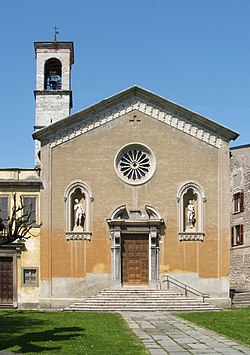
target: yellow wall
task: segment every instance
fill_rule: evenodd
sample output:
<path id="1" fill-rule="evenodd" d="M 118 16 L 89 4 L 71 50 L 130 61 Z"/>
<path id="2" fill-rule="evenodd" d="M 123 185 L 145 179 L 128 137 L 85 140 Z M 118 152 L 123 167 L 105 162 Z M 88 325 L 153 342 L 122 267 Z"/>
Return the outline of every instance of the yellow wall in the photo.
<path id="1" fill-rule="evenodd" d="M 38 268 L 38 279 L 39 279 L 40 267 L 40 228 L 32 228 L 31 230 L 32 236 L 25 242 L 25 246 L 21 250 L 20 258 L 17 253 L 16 276 L 17 274 L 17 287 L 15 286 L 17 294 L 17 300 L 18 304 L 27 303 L 39 303 L 39 280 L 37 286 L 24 286 L 22 283 L 22 268 Z M 0 178 L 6 182 L 10 181 L 3 186 L 0 185 L 0 195 L 9 197 L 9 215 L 11 216 L 14 200 L 14 195 L 16 195 L 16 200 L 18 207 L 20 204 L 20 198 L 27 196 L 37 197 L 37 204 L 36 208 L 37 214 L 37 222 L 39 225 L 40 217 L 40 199 L 39 184 L 29 184 L 27 180 L 39 180 L 38 174 L 34 170 L 26 171 L 28 170 L 22 171 L 23 170 L 14 171 L 14 169 L 10 171 L 6 170 L 0 170 Z M 23 186 L 20 182 L 26 182 Z M 0 253 L 4 253 L 3 248 Z"/>

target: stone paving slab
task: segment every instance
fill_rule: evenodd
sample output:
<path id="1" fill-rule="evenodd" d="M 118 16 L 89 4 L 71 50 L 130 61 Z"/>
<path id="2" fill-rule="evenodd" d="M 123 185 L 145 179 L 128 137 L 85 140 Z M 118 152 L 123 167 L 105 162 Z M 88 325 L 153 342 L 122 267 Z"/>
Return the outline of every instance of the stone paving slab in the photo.
<path id="1" fill-rule="evenodd" d="M 209 330 L 200 327 L 192 323 L 177 317 L 171 314 L 162 312 L 122 312 L 121 314 L 129 326 L 137 336 L 144 344 L 146 348 L 151 355 L 161 355 L 165 354 L 174 355 L 185 355 L 189 354 L 198 355 L 206 354 L 241 355 L 250 355 L 250 347 L 245 346 Z"/>

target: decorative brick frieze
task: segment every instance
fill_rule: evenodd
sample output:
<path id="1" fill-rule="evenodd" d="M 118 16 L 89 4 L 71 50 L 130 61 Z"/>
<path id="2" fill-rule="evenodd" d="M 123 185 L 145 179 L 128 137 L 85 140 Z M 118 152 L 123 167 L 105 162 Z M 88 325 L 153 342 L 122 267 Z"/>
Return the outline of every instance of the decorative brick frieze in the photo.
<path id="1" fill-rule="evenodd" d="M 196 126 L 190 122 L 188 120 L 173 114 L 153 104 L 135 97 L 136 98 L 125 101 L 124 102 L 106 110 L 101 113 L 97 113 L 83 119 L 76 124 L 64 129 L 58 134 L 51 136 L 45 143 L 51 143 L 52 147 L 56 146 L 74 138 L 84 133 L 92 130 L 128 113 L 134 110 L 137 110 L 178 130 L 190 135 L 215 147 L 220 148 L 222 144 L 221 139 L 208 131 L 206 131 L 202 128 Z"/>
<path id="2" fill-rule="evenodd" d="M 82 232 L 84 233 L 76 232 L 78 233 L 70 232 L 66 232 L 66 240 L 91 240 L 91 237 L 92 233 L 90 232 Z"/>
<path id="3" fill-rule="evenodd" d="M 202 233 L 196 232 L 194 233 L 179 233 L 179 241 L 204 241 L 204 239 L 205 233 Z"/>

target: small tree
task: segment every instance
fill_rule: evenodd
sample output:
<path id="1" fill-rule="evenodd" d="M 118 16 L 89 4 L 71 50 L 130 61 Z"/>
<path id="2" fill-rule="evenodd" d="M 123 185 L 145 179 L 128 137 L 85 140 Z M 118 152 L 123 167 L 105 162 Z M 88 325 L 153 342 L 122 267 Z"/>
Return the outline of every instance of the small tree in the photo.
<path id="1" fill-rule="evenodd" d="M 13 198 L 13 202 L 12 214 L 4 221 L 0 216 L 0 246 L 4 244 L 9 244 L 15 242 L 15 241 L 20 242 L 24 242 L 32 236 L 35 236 L 31 232 L 31 228 L 39 228 L 41 225 L 34 225 L 34 220 L 31 219 L 33 210 L 32 204 L 28 205 L 24 205 L 22 200 L 20 197 L 20 203 L 21 204 L 17 205 L 16 200 L 16 195 L 15 193 Z"/>

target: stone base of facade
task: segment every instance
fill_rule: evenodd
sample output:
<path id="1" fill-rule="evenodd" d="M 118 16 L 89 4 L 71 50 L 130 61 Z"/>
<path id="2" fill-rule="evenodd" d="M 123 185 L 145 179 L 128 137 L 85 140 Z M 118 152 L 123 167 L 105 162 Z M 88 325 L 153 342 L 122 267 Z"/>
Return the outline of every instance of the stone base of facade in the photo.
<path id="1" fill-rule="evenodd" d="M 232 304 L 231 303 L 231 298 L 227 297 L 229 298 L 208 298 L 204 300 L 206 301 L 212 305 L 214 305 L 220 308 L 231 308 Z"/>
<path id="2" fill-rule="evenodd" d="M 51 309 L 58 310 L 62 310 L 67 307 L 73 304 L 78 302 L 82 302 L 83 298 L 41 298 L 38 303 L 24 303 L 18 304 L 18 309 L 33 309 L 46 310 Z M 208 298 L 204 301 L 221 308 L 230 308 L 231 306 L 231 299 L 229 298 Z"/>
<path id="3" fill-rule="evenodd" d="M 40 307 L 39 303 L 35 302 L 37 303 L 27 302 L 18 302 L 17 308 L 23 310 L 21 309 L 35 310 L 40 308 Z"/>
<path id="4" fill-rule="evenodd" d="M 213 300 L 226 299 L 230 299 L 229 292 L 229 277 L 213 278 L 200 278 L 197 273 L 170 273 L 166 274 L 161 274 L 161 289 L 169 289 L 175 292 L 178 292 L 182 294 L 186 294 L 191 297 L 196 297 L 202 294 L 209 295 L 208 300 L 215 299 Z M 168 282 L 167 276 L 170 277 Z M 198 293 L 195 292 L 198 291 Z"/>
<path id="5" fill-rule="evenodd" d="M 84 299 L 82 298 L 41 298 L 39 301 L 39 307 L 37 307 L 41 310 L 51 309 L 62 310 L 67 307 L 77 302 L 80 302 Z"/>

